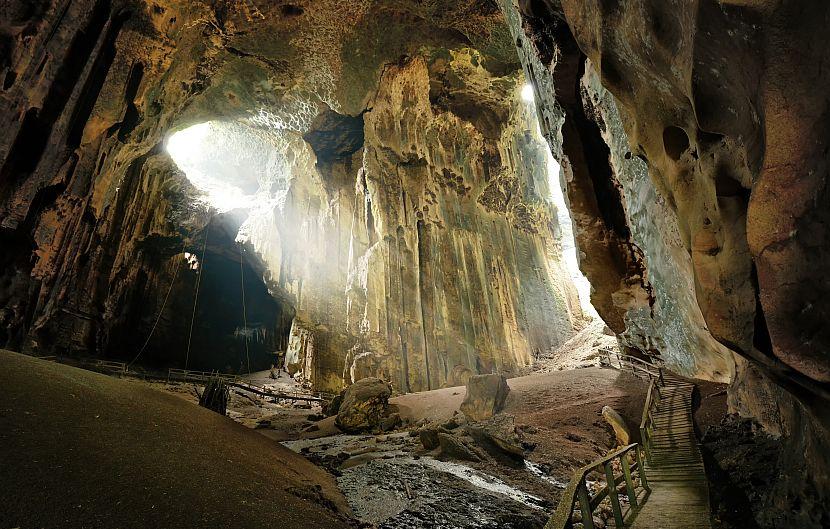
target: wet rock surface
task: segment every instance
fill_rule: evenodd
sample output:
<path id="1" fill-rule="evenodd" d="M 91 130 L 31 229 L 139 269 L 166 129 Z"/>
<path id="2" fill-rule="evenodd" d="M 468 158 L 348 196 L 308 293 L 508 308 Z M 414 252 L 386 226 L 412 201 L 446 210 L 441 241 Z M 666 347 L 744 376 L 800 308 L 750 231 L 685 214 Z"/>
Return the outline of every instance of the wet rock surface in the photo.
<path id="1" fill-rule="evenodd" d="M 457 528 L 494 528 L 527 529 L 543 527 L 548 517 L 546 511 L 552 504 L 539 499 L 513 491 L 523 502 L 473 485 L 468 481 L 442 469 L 440 462 L 427 462 L 403 459 L 392 461 L 372 461 L 360 469 L 345 470 L 337 481 L 358 518 L 386 529 L 416 529 L 436 527 Z M 468 468 L 458 466 L 452 469 L 476 474 Z M 494 478 L 479 478 L 494 480 L 489 483 L 497 490 L 500 486 Z M 502 484 L 501 490 L 506 491 L 510 489 Z"/>
<path id="2" fill-rule="evenodd" d="M 439 440 L 432 454 L 425 454 L 418 437 L 407 431 L 381 435 L 353 436 L 341 435 L 284 442 L 286 446 L 298 452 L 336 475 L 338 484 L 361 521 L 388 528 L 403 527 L 419 528 L 442 527 L 542 527 L 547 519 L 546 509 L 553 507 L 550 498 L 522 491 L 534 480 L 544 481 L 543 476 L 525 468 L 505 482 L 498 465 L 483 464 L 487 457 L 462 431 L 450 432 L 445 430 L 437 434 Z"/>

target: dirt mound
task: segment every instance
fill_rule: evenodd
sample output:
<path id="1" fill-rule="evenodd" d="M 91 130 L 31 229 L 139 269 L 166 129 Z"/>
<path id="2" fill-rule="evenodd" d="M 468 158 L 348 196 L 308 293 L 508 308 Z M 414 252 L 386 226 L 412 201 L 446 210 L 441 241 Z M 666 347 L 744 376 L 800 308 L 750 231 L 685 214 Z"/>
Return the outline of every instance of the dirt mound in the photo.
<path id="1" fill-rule="evenodd" d="M 300 456 L 229 419 L 136 382 L 125 381 L 0 350 L 0 470 L 0 527 L 263 527 L 332 528 L 349 526 L 346 518 L 349 508 L 329 475 Z"/>

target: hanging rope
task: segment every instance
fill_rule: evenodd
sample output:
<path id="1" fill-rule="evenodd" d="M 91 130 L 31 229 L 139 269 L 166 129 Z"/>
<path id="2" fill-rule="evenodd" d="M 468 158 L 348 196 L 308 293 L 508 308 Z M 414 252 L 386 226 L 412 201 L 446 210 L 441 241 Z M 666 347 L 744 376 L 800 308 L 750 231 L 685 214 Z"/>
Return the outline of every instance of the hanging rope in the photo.
<path id="1" fill-rule="evenodd" d="M 197 306 L 202 275 L 206 258 L 206 248 L 210 224 L 209 220 L 206 225 L 201 257 L 201 261 L 199 264 L 199 272 L 197 278 L 195 289 L 194 301 L 189 333 L 186 354 L 185 369 L 188 368 L 190 349 L 191 351 L 192 336 Z"/>
<path id="2" fill-rule="evenodd" d="M 177 278 L 180 266 L 183 259 L 178 259 L 178 255 L 177 253 L 176 265 L 174 270 L 174 274 L 160 310 L 148 336 L 138 354 L 132 359 L 127 366 L 127 369 L 132 366 L 135 361 L 142 355 L 149 343 L 163 314 L 172 290 L 174 284 Z M 180 254 L 183 253 L 186 247 L 186 241 L 184 241 Z"/>
<path id="3" fill-rule="evenodd" d="M 241 282 L 242 304 L 242 308 L 245 342 L 246 358 L 247 362 L 248 374 L 251 375 L 248 338 L 248 330 L 246 310 L 245 293 L 244 276 L 243 253 L 242 242 L 239 240 L 240 266 Z"/>

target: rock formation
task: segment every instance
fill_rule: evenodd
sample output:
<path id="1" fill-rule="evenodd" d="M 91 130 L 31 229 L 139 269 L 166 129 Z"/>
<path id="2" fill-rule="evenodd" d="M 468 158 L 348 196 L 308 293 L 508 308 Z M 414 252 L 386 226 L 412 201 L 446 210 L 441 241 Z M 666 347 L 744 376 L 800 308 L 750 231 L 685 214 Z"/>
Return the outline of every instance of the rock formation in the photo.
<path id="1" fill-rule="evenodd" d="M 465 397 L 460 409 L 469 420 L 480 421 L 491 418 L 503 408 L 510 390 L 504 375 L 491 374 L 471 376 L 467 383 Z"/>
<path id="2" fill-rule="evenodd" d="M 349 433 L 358 433 L 370 431 L 378 428 L 388 409 L 388 401 L 392 394 L 390 386 L 382 380 L 375 378 L 364 378 L 348 387 L 343 391 L 342 398 L 336 417 L 336 425 L 342 430 Z"/>
<path id="3" fill-rule="evenodd" d="M 612 428 L 615 435 L 617 446 L 626 446 L 631 443 L 631 435 L 624 419 L 618 412 L 609 406 L 604 406 L 602 409 L 602 416 Z"/>
<path id="4" fill-rule="evenodd" d="M 827 136 L 823 117 L 830 102 L 821 65 L 827 53 L 826 34 L 821 28 L 829 13 L 824 2 L 714 2 L 506 0 L 501 3 L 518 43 L 525 70 L 536 86 L 545 134 L 560 150 L 570 170 L 568 191 L 581 251 L 608 252 L 620 273 L 612 280 L 597 280 L 596 263 L 581 264 L 594 287 L 594 306 L 627 345 L 660 354 L 668 366 L 684 374 L 734 382 L 730 390 L 731 409 L 760 421 L 769 432 L 799 432 L 788 441 L 791 466 L 829 468 L 827 457 L 827 342 L 824 322 L 828 308 L 823 268 L 828 240 L 821 200 L 826 192 Z M 830 484 L 823 469 L 809 485 L 799 480 L 779 480 L 776 494 L 795 505 L 779 524 L 815 524 Z"/>
<path id="5" fill-rule="evenodd" d="M 551 202 L 543 139 L 536 132 L 534 111 L 517 96 L 524 80 L 498 7 L 470 0 L 437 4 L 367 1 L 347 4 L 332 0 L 309 6 L 225 0 L 192 4 L 119 0 L 78 0 L 65 5 L 44 1 L 28 9 L 22 1 L 2 29 L 4 48 L 9 50 L 0 112 L 8 133 L 0 147 L 3 166 L 0 211 L 4 242 L 3 342 L 18 350 L 135 358 L 160 365 L 175 364 L 234 371 L 269 365 L 268 353 L 285 348 L 290 371 L 319 389 L 334 391 L 364 376 L 383 376 L 401 392 L 440 387 L 462 372 L 514 372 L 531 363 L 534 353 L 562 343 L 579 323 L 582 312 L 562 261 L 556 212 Z M 169 159 L 164 142 L 171 133 L 210 122 L 212 164 L 234 156 L 254 162 L 258 177 L 232 180 L 240 189 L 251 185 L 271 209 L 226 212 L 222 217 L 199 201 L 201 191 Z M 259 306 L 244 322 L 241 297 Z M 237 304 L 218 315 L 219 298 Z M 239 275 L 245 275 L 245 294 L 239 291 Z M 244 262 L 238 276 L 230 266 Z"/>

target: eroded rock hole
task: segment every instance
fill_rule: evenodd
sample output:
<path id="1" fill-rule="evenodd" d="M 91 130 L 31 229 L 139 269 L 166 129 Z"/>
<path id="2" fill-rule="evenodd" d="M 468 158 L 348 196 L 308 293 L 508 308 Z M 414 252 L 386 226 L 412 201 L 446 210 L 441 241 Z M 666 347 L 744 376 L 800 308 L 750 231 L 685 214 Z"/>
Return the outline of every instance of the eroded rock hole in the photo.
<path id="1" fill-rule="evenodd" d="M 687 133 L 681 128 L 673 126 L 669 126 L 664 129 L 663 134 L 663 143 L 666 154 L 675 161 L 679 161 L 682 156 L 690 147 L 690 142 Z"/>
<path id="2" fill-rule="evenodd" d="M 287 4 L 283 6 L 282 5 L 281 10 L 282 14 L 287 18 L 296 17 L 304 14 L 305 11 L 303 7 L 297 5 L 291 4 Z"/>

